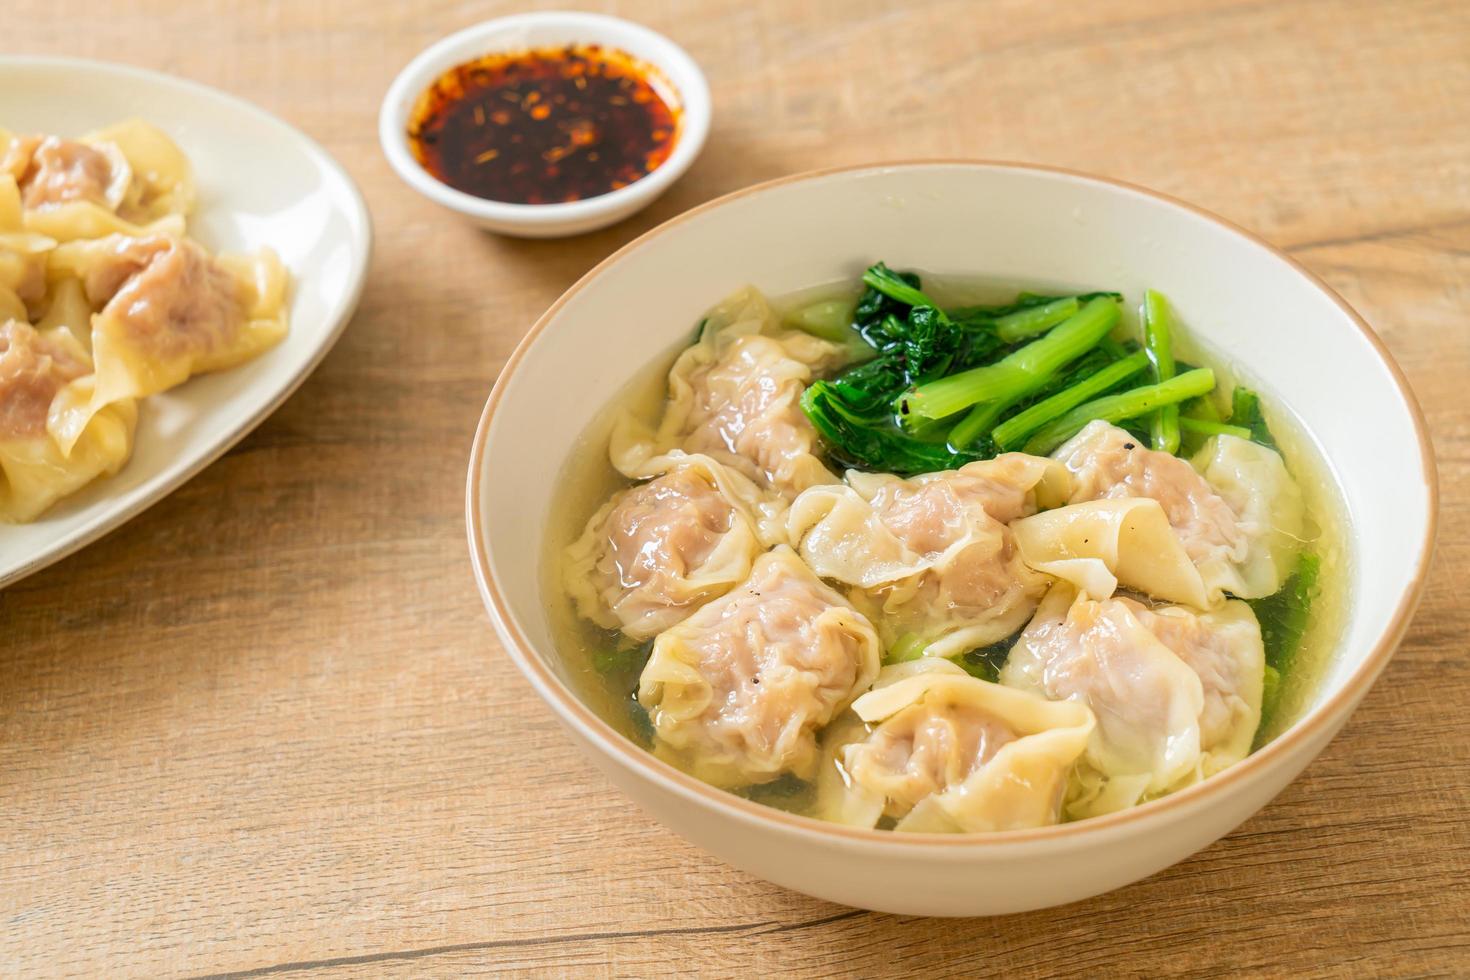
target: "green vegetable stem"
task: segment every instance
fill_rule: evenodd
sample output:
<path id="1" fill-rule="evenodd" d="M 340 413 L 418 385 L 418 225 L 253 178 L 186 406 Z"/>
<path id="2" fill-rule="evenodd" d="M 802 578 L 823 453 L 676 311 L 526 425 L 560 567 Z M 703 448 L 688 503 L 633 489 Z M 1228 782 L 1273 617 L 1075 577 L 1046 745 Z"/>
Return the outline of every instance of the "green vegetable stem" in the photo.
<path id="1" fill-rule="evenodd" d="M 1172 338 L 1173 328 L 1171 312 L 1163 295 L 1150 288 L 1145 295 L 1143 322 L 1144 345 L 1157 382 L 1166 382 L 1175 376 L 1176 369 Z M 1179 408 L 1177 404 L 1167 404 L 1158 409 L 1150 420 L 1151 441 L 1154 449 L 1176 454 L 1180 446 Z"/>
<path id="2" fill-rule="evenodd" d="M 1142 371 L 1150 362 L 1145 352 L 1138 352 L 1110 364 L 1073 386 L 1059 392 L 1012 416 L 993 430 L 992 437 L 999 450 L 1009 451 L 1020 447 L 1036 430 Z"/>
<path id="3" fill-rule="evenodd" d="M 1215 385 L 1214 372 L 1206 367 L 1184 373 L 1164 382 L 1139 387 L 1086 402 L 1060 416 L 1037 431 L 1025 445 L 1025 452 L 1037 455 L 1049 454 L 1091 422 L 1097 420 L 1115 422 L 1147 415 L 1163 405 L 1172 404 L 1209 392 Z"/>
<path id="4" fill-rule="evenodd" d="M 1096 346 L 1119 321 L 1118 303 L 1109 298 L 1099 297 L 1090 301 L 1075 314 L 1040 338 L 1018 349 L 997 362 L 928 382 L 900 396 L 898 408 L 902 415 L 911 414 L 930 419 L 946 418 L 982 402 L 1011 402 L 1037 391 L 1061 368 Z"/>

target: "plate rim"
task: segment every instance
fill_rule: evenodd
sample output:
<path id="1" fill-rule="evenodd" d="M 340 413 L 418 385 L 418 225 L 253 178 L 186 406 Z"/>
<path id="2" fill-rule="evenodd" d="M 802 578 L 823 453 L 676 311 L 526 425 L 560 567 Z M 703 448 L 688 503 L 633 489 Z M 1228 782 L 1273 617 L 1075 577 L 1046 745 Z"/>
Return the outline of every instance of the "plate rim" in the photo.
<path id="1" fill-rule="evenodd" d="M 299 389 L 336 345 L 360 304 L 372 258 L 375 238 L 371 215 L 360 187 L 338 160 L 310 135 L 279 116 L 239 96 L 188 78 L 126 63 L 66 56 L 0 54 L 0 70 L 15 68 L 69 68 L 126 77 L 187 91 L 222 103 L 285 130 L 301 141 L 310 157 L 339 180 L 347 192 L 351 220 L 363 229 L 360 237 L 354 235 L 353 264 L 349 272 L 350 287 L 329 309 L 326 319 L 332 321 L 320 343 L 290 373 L 267 402 L 232 425 L 224 436 L 177 471 L 166 469 L 159 484 L 131 504 L 115 510 L 103 506 L 100 513 L 54 543 L 8 567 L 0 562 L 0 592 L 29 576 L 72 555 L 136 518 L 143 512 L 162 501 L 223 456 L 274 413 Z"/>

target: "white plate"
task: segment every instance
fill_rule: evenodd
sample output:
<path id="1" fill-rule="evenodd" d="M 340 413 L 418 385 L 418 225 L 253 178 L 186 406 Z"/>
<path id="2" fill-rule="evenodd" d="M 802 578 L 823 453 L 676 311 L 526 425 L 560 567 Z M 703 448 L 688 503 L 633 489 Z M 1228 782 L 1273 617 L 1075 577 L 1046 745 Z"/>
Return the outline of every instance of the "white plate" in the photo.
<path id="1" fill-rule="evenodd" d="M 344 170 L 314 141 L 275 117 L 243 101 L 195 83 L 136 68 L 75 59 L 0 56 L 0 125 L 13 131 L 78 135 L 113 122 L 137 116 L 161 128 L 178 143 L 194 165 L 199 199 L 189 232 L 211 250 L 246 251 L 270 245 L 280 256 L 292 276 L 289 335 L 280 345 L 235 370 L 199 377 L 142 403 L 133 458 L 117 475 L 99 480 L 51 509 L 30 525 L 0 525 L 0 588 L 93 542 L 168 494 L 221 455 L 281 405 L 329 351 L 358 303 L 371 248 L 371 222 L 359 191 Z"/>

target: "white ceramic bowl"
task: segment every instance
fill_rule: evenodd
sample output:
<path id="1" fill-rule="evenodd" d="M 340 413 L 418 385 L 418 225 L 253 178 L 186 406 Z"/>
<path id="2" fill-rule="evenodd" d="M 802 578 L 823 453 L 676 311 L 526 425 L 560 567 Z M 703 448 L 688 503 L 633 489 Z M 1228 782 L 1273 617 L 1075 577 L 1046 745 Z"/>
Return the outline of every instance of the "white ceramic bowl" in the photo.
<path id="1" fill-rule="evenodd" d="M 416 191 L 494 232 L 525 237 L 561 237 L 590 231 L 621 221 L 651 203 L 687 170 L 702 149 L 711 124 L 711 102 L 707 81 L 695 61 L 673 41 L 643 26 L 611 16 L 576 12 L 537 12 L 486 21 L 446 37 L 421 53 L 397 76 L 388 91 L 379 113 L 379 141 L 393 169 Z M 658 69 L 673 88 L 681 114 L 680 130 L 670 158 L 646 176 L 608 194 L 569 203 L 533 205 L 491 201 L 457 190 L 437 180 L 418 163 L 410 148 L 407 133 L 410 113 L 417 98 L 443 73 L 467 61 L 487 54 L 576 43 L 597 44 L 626 52 Z"/>
<path id="2" fill-rule="evenodd" d="M 1081 899 L 1145 877 L 1197 851 L 1236 827 L 1286 786 L 1336 734 L 1387 662 L 1409 623 L 1423 585 L 1436 523 L 1436 474 L 1423 420 L 1403 377 L 1369 327 L 1324 284 L 1266 243 L 1203 211 L 1147 191 L 1078 173 L 1008 164 L 919 162 L 831 171 L 780 180 L 730 195 L 671 220 L 608 258 L 562 296 L 530 331 L 494 386 L 477 432 L 470 463 L 467 507 L 472 558 L 483 596 L 508 653 L 594 761 L 619 787 L 672 829 L 739 868 L 797 890 L 842 903 L 901 914 L 962 915 L 1009 913 Z M 1304 427 L 1341 488 L 1352 547 L 1350 597 L 1340 644 L 1309 707 L 1289 730 L 1246 760 L 1193 787 L 1122 813 L 1044 829 L 965 836 L 911 835 L 834 826 L 750 803 L 685 776 L 622 737 L 576 699 L 551 637 L 537 575 L 552 488 L 573 444 L 630 376 L 670 351 L 707 307 L 746 282 L 774 294 L 854 276 L 878 257 L 899 268 L 1120 287 L 1135 301 L 1147 285 L 1164 290 L 1186 324 L 1225 361 L 1236 363 Z M 1363 438 L 1362 419 L 1373 419 L 1373 438 Z"/>

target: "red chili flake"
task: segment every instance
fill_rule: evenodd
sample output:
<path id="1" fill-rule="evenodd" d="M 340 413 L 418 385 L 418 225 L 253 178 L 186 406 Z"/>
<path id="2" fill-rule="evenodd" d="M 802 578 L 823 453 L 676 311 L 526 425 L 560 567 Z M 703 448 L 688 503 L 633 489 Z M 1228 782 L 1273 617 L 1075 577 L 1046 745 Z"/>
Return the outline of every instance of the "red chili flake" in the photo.
<path id="1" fill-rule="evenodd" d="M 450 186 L 485 199 L 532 204 L 579 200 L 604 194 L 634 182 L 666 162 L 678 139 L 680 119 L 671 88 L 655 68 L 625 53 L 595 45 L 576 45 L 485 56 L 447 71 L 418 98 L 407 130 L 414 155 L 430 174 Z"/>

